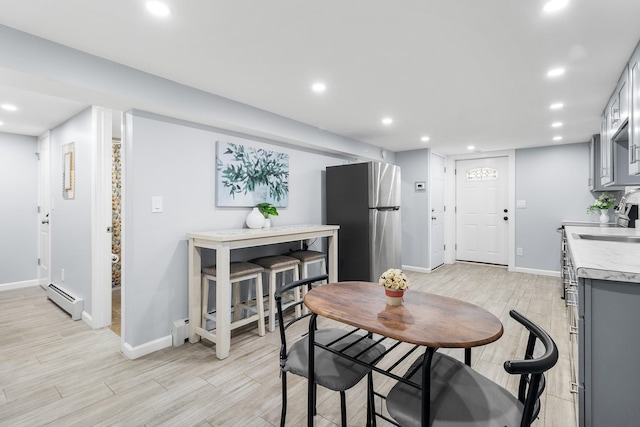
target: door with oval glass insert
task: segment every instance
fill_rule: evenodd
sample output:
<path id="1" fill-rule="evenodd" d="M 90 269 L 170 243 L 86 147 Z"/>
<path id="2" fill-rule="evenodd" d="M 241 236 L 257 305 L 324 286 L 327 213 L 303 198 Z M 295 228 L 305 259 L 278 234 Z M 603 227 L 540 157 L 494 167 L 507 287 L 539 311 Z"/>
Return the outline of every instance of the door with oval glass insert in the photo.
<path id="1" fill-rule="evenodd" d="M 504 157 L 464 160 L 456 161 L 456 259 L 461 260 L 504 265 L 508 264 L 507 244 L 508 232 L 508 225 L 511 215 L 508 211 L 507 182 L 508 159 Z"/>

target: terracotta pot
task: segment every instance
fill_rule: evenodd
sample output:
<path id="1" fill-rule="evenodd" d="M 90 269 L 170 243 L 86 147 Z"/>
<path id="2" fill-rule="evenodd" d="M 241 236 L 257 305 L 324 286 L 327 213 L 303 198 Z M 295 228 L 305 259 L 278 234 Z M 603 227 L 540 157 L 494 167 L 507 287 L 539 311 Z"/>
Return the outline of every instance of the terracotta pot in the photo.
<path id="1" fill-rule="evenodd" d="M 403 304 L 403 302 L 404 290 L 393 290 L 385 288 L 385 293 L 387 301 L 387 305 L 394 306 L 399 306 Z"/>

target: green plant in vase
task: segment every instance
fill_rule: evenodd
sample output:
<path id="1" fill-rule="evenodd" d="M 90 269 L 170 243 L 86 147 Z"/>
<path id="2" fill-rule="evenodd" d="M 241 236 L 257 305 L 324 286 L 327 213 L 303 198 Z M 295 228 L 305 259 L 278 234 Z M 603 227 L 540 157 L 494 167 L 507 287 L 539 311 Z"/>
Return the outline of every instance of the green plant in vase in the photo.
<path id="1" fill-rule="evenodd" d="M 265 222 L 265 226 L 263 227 L 267 228 L 271 226 L 269 216 L 277 216 L 279 215 L 277 210 L 276 207 L 269 203 L 260 203 L 256 205 L 256 206 L 261 214 L 263 215 L 266 221 Z"/>
<path id="2" fill-rule="evenodd" d="M 616 203 L 616 199 L 610 194 L 604 191 L 598 198 L 594 200 L 594 203 L 587 208 L 588 213 L 599 213 L 603 210 L 607 210 Z"/>
<path id="3" fill-rule="evenodd" d="M 609 223 L 608 209 L 612 207 L 615 204 L 616 200 L 611 194 L 604 192 L 598 198 L 594 200 L 594 203 L 587 208 L 588 213 L 600 213 L 599 221 L 603 224 Z"/>

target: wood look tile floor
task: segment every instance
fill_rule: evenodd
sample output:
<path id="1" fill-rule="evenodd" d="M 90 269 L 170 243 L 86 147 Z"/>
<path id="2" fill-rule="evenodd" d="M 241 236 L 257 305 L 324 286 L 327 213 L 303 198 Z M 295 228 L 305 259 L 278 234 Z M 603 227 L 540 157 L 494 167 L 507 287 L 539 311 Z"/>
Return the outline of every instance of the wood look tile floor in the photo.
<path id="1" fill-rule="evenodd" d="M 109 328 L 117 335 L 120 336 L 121 334 L 121 290 L 118 286 L 118 288 L 112 290 L 112 322 Z"/>
<path id="2" fill-rule="evenodd" d="M 81 321 L 72 321 L 68 315 L 48 300 L 40 287 L 0 291 L 0 426 L 160 426 L 279 426 L 281 398 L 278 371 L 279 334 L 273 332 L 259 338 L 256 328 L 249 328 L 232 336 L 231 356 L 223 361 L 215 358 L 215 346 L 206 342 L 167 348 L 135 360 L 127 360 L 120 352 L 120 338 L 108 328 L 93 330 Z M 526 337 L 522 327 L 509 317 L 508 311 L 515 308 L 547 330 L 559 346 L 560 360 L 547 376 L 547 387 L 542 398 L 542 411 L 534 427 L 576 426 L 572 396 L 569 391 L 569 335 L 564 301 L 560 299 L 560 279 L 542 276 L 508 272 L 498 267 L 459 263 L 444 266 L 429 274 L 409 273 L 411 292 L 430 292 L 461 299 L 482 306 L 500 318 L 506 328 L 503 337 L 494 343 L 475 349 L 472 354 L 474 368 L 515 393 L 517 381 L 502 369 L 503 361 L 523 354 Z M 306 425 L 306 380 L 289 374 L 289 402 L 287 426 Z M 339 394 L 319 387 L 315 426 L 334 426 L 340 423 Z M 364 382 L 347 392 L 349 426 L 363 426 L 366 420 L 365 402 L 366 388 Z M 376 374 L 374 381 L 377 390 L 388 390 L 393 383 Z M 319 326 L 336 325 L 324 319 Z M 385 426 L 386 422 L 379 420 L 378 425 Z"/>

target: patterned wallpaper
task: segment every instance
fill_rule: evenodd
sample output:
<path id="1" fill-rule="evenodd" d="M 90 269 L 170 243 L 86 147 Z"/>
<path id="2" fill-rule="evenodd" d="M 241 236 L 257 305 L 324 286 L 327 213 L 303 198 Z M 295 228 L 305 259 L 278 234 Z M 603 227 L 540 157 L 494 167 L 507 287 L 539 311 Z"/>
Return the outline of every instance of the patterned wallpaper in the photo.
<path id="1" fill-rule="evenodd" d="M 113 142 L 112 169 L 112 224 L 113 228 L 112 237 L 112 254 L 116 254 L 118 258 L 117 262 L 112 262 L 112 287 L 119 287 L 121 284 L 121 202 L 122 177 L 121 172 L 122 168 L 121 147 L 122 145 L 120 139 L 114 137 Z"/>

